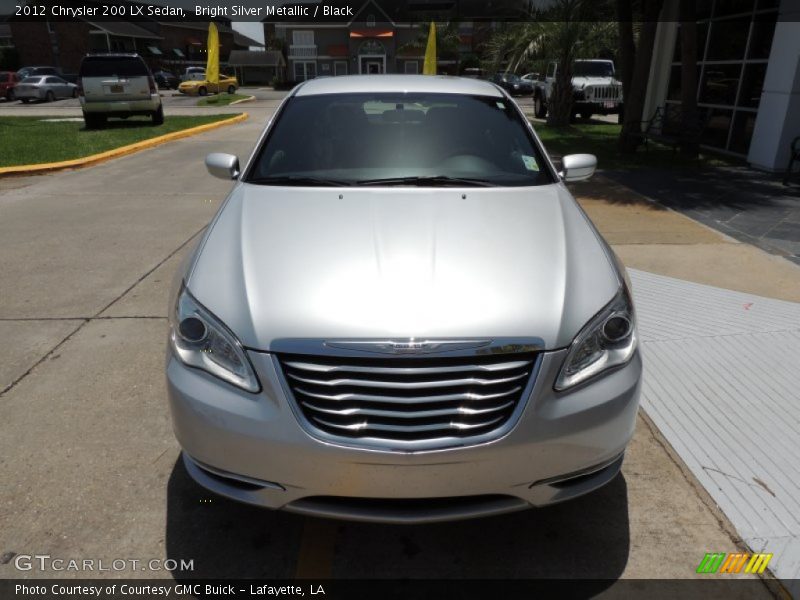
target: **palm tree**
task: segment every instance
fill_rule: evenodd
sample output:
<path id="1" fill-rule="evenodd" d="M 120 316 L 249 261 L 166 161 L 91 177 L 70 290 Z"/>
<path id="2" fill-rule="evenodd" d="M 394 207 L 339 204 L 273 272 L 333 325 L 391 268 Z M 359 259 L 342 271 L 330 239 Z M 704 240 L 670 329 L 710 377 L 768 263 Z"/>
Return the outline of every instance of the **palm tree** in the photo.
<path id="1" fill-rule="evenodd" d="M 616 33 L 615 28 L 610 21 L 595 21 L 598 16 L 597 4 L 584 0 L 556 0 L 547 10 L 536 13 L 538 20 L 510 25 L 494 35 L 487 48 L 488 66 L 494 70 L 506 63 L 506 71 L 514 71 L 521 65 L 533 60 L 554 60 L 558 62 L 556 78 L 548 102 L 548 124 L 556 126 L 567 125 L 571 119 L 574 94 L 572 83 L 572 66 L 575 59 L 583 57 L 588 58 L 602 55 L 607 56 L 614 52 Z"/>

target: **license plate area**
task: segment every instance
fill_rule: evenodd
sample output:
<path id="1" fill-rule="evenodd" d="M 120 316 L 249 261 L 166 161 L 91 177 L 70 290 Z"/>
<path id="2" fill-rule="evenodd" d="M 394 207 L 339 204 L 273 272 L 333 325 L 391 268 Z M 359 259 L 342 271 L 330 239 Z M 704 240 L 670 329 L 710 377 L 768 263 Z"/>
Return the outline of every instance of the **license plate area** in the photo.
<path id="1" fill-rule="evenodd" d="M 113 93 L 123 93 L 124 91 L 124 87 L 119 84 L 115 84 L 110 86 L 110 92 Z"/>

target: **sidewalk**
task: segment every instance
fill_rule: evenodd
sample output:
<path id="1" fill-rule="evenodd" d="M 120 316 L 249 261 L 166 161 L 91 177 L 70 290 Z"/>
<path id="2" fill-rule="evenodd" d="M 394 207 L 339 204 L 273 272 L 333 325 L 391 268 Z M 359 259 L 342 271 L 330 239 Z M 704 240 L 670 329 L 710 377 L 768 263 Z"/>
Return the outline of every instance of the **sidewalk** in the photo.
<path id="1" fill-rule="evenodd" d="M 637 307 L 645 367 L 642 408 L 731 523 L 739 538 L 754 552 L 774 553 L 769 569 L 798 598 L 800 570 L 800 457 L 795 439 L 800 421 L 800 290 L 800 266 L 722 234 L 647 199 L 602 176 L 574 187 L 572 192 L 629 268 Z M 732 552 L 725 548 L 709 548 L 709 552 Z"/>
<path id="2" fill-rule="evenodd" d="M 792 181 L 792 185 L 783 186 L 781 176 L 759 172 L 744 166 L 738 167 L 731 166 L 693 171 L 672 172 L 643 169 L 632 171 L 609 171 L 605 175 L 636 191 L 738 240 L 752 244 L 778 256 L 782 256 L 800 265 L 800 186 L 796 177 Z"/>

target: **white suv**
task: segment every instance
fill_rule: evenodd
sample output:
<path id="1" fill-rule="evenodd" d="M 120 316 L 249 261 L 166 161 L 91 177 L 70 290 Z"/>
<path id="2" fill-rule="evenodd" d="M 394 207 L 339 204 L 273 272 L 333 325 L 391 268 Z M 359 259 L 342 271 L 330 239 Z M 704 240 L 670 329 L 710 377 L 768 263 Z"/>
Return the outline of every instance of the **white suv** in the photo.
<path id="1" fill-rule="evenodd" d="M 137 54 L 99 54 L 85 56 L 79 69 L 78 82 L 78 91 L 84 118 L 87 128 L 98 128 L 103 126 L 109 117 L 119 117 L 124 118 L 135 115 L 150 115 L 154 125 L 161 125 L 164 120 L 163 105 L 154 79 L 144 60 Z"/>

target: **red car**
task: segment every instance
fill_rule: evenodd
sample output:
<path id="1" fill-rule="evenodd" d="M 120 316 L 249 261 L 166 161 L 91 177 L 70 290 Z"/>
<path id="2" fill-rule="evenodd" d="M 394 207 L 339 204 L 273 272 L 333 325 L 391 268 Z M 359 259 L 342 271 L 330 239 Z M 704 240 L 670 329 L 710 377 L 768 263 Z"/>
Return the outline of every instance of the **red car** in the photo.
<path id="1" fill-rule="evenodd" d="M 4 97 L 9 101 L 13 101 L 15 97 L 14 87 L 19 83 L 19 79 L 15 72 L 0 71 L 0 97 Z"/>

